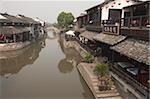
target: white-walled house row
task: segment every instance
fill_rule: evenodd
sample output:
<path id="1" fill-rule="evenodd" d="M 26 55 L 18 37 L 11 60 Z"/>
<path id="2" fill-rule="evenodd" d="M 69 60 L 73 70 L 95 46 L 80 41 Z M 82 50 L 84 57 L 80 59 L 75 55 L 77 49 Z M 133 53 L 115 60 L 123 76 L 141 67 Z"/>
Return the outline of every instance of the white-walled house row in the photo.
<path id="1" fill-rule="evenodd" d="M 101 20 L 103 20 L 114 19 L 115 17 L 118 18 L 119 17 L 120 18 L 124 18 L 124 13 L 122 9 L 124 7 L 132 5 L 142 1 L 147 1 L 145 0 L 106 0 L 103 4 L 103 6 L 101 8 L 102 12 L 101 15 Z M 115 13 L 117 14 L 118 12 L 118 17 L 114 16 L 114 18 L 112 14 L 116 14 Z"/>

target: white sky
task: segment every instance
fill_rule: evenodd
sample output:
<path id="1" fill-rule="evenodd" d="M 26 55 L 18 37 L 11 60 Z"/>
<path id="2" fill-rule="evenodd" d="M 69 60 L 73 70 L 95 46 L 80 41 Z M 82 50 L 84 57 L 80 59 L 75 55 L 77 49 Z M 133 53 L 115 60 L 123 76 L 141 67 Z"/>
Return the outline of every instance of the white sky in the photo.
<path id="1" fill-rule="evenodd" d="M 103 0 L 0 0 L 0 12 L 6 12 L 13 15 L 19 14 L 23 14 L 30 17 L 38 17 L 46 21 L 51 23 L 56 22 L 57 18 L 58 15 L 61 11 L 72 12 L 75 17 L 79 16 L 81 12 L 82 12 L 87 9 L 93 6 L 100 4 Z"/>

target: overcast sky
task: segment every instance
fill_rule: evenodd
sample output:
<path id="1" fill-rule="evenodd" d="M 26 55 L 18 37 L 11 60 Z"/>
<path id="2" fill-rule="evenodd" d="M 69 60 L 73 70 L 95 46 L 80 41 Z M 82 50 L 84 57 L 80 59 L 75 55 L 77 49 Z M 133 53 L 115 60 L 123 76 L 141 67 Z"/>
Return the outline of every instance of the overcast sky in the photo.
<path id="1" fill-rule="evenodd" d="M 104 0 L 48 0 L 50 1 L 46 0 L 0 0 L 0 11 L 2 12 L 6 12 L 10 14 L 16 15 L 17 14 L 23 14 L 27 16 L 34 17 L 38 17 L 44 20 L 45 21 L 52 23 L 56 22 L 58 14 L 62 11 L 71 12 L 72 12 L 75 17 L 76 17 L 81 14 L 80 13 L 89 8 L 95 5 L 101 4 L 99 3 L 103 1 Z"/>

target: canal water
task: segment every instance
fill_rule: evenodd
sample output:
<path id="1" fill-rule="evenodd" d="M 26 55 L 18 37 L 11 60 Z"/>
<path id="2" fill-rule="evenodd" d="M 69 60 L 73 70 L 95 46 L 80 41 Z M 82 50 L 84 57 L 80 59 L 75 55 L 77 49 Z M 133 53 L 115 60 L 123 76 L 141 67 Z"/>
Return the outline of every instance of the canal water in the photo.
<path id="1" fill-rule="evenodd" d="M 48 32 L 48 36 L 31 45 L 20 50 L 8 52 L 0 52 L 0 99 L 94 99 L 94 98 L 91 92 L 81 76 L 80 75 L 76 67 L 76 65 L 80 62 L 81 58 L 79 54 L 75 49 L 71 48 L 65 48 L 62 41 L 63 39 L 59 36 L 51 32 Z"/>

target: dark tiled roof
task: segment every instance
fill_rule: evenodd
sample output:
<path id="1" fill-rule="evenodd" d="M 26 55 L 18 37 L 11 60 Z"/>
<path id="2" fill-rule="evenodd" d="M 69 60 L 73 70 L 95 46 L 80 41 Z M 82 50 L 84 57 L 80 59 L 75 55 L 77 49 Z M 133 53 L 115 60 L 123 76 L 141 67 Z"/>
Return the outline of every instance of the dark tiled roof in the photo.
<path id="1" fill-rule="evenodd" d="M 150 1 L 142 1 L 144 2 L 140 1 L 135 4 L 129 6 L 123 7 L 123 9 L 133 7 L 138 6 L 144 4 L 150 3 Z"/>
<path id="2" fill-rule="evenodd" d="M 115 50 L 115 51 L 127 56 L 133 59 L 138 61 L 139 62 L 144 63 L 148 65 L 150 65 L 150 60 L 149 62 L 150 56 L 150 51 L 149 53 L 150 49 L 149 42 L 138 40 L 129 38 L 124 41 L 110 48 L 114 50 Z"/>
<path id="3" fill-rule="evenodd" d="M 1 13 L 2 16 L 6 17 L 9 21 L 19 23 L 27 23 L 25 21 L 21 20 L 15 16 L 7 14 L 8 13 Z"/>
<path id="4" fill-rule="evenodd" d="M 77 32 L 81 33 L 85 31 L 87 29 L 83 28 L 75 28 L 75 32 Z"/>
<path id="5" fill-rule="evenodd" d="M 36 21 L 31 18 L 27 17 L 23 15 L 18 15 L 18 18 L 21 20 L 31 24 L 40 24 L 40 23 Z"/>
<path id="6" fill-rule="evenodd" d="M 4 27 L 0 27 L 0 34 L 14 34 L 23 33 L 21 32 L 30 31 L 25 28 L 16 28 L 12 26 L 2 26 Z"/>
<path id="7" fill-rule="evenodd" d="M 93 37 L 98 33 L 87 31 L 85 31 L 78 36 L 82 36 L 92 41 L 93 41 Z"/>
<path id="8" fill-rule="evenodd" d="M 10 23 L 11 21 L 2 15 L 1 14 L 0 12 L 0 23 L 1 23 L 5 22 Z"/>
<path id="9" fill-rule="evenodd" d="M 101 33 L 93 37 L 96 41 L 101 41 L 99 42 L 105 43 L 109 45 L 114 45 L 120 42 L 126 38 L 126 36 L 116 35 L 109 34 Z"/>

